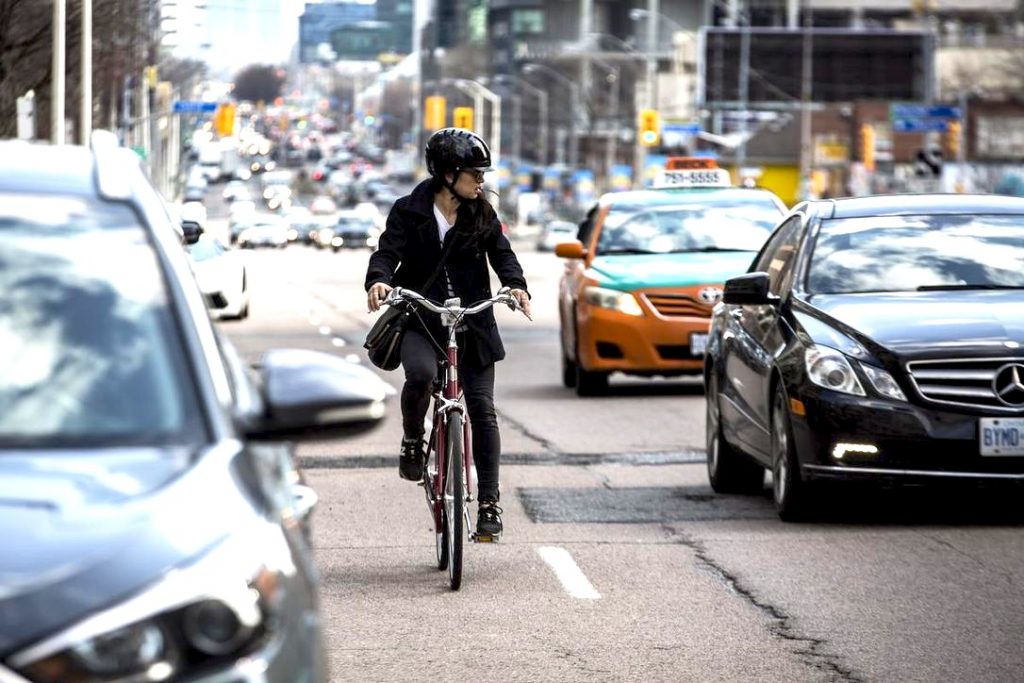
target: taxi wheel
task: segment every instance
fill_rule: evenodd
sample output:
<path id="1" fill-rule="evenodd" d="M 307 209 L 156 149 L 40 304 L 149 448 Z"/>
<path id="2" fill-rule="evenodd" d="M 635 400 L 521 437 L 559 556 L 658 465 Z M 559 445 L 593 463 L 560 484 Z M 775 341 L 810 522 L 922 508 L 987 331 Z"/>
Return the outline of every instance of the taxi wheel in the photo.
<path id="1" fill-rule="evenodd" d="M 584 370 L 579 364 L 576 364 L 576 387 L 577 395 L 582 396 L 596 396 L 604 394 L 608 388 L 608 372 L 597 372 Z"/>
<path id="2" fill-rule="evenodd" d="M 577 377 L 577 368 L 576 363 L 569 359 L 567 354 L 563 348 L 561 352 L 562 361 L 561 365 L 562 375 L 562 382 L 565 387 L 570 388 L 576 387 Z"/>
<path id="3" fill-rule="evenodd" d="M 718 403 L 717 379 L 713 371 L 708 380 L 706 395 L 706 446 L 707 468 L 710 485 L 715 492 L 726 494 L 732 493 L 749 494 L 759 493 L 764 487 L 765 469 L 737 451 L 724 440 Z"/>

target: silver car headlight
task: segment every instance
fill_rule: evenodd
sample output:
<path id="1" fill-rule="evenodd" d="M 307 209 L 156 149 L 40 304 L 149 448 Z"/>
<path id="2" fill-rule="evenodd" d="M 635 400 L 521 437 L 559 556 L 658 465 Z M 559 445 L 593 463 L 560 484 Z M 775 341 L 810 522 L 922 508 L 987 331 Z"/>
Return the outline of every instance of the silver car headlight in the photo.
<path id="1" fill-rule="evenodd" d="M 590 305 L 613 310 L 629 315 L 642 316 L 643 312 L 634 295 L 630 293 L 590 285 L 583 288 L 583 298 Z"/>
<path id="2" fill-rule="evenodd" d="M 805 363 L 808 376 L 812 382 L 824 388 L 853 395 L 866 396 L 865 392 L 849 360 L 840 352 L 831 348 L 817 345 L 813 345 L 805 351 Z"/>
<path id="3" fill-rule="evenodd" d="M 174 569 L 144 591 L 12 656 L 8 662 L 23 676 L 38 683 L 99 683 L 103 682 L 138 683 L 174 679 L 209 665 L 214 660 L 234 660 L 253 650 L 271 636 L 275 616 L 282 602 L 285 580 L 297 572 L 282 528 L 262 521 L 242 533 L 235 534 L 193 564 Z"/>
<path id="4" fill-rule="evenodd" d="M 880 394 L 886 397 L 901 401 L 907 401 L 906 396 L 890 373 L 883 369 L 861 363 L 861 367 L 864 371 L 874 389 Z"/>

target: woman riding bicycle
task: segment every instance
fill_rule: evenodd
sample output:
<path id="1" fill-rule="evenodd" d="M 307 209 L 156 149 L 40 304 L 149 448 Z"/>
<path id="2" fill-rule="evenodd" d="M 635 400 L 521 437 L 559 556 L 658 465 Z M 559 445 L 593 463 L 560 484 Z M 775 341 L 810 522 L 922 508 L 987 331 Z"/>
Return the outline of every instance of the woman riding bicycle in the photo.
<path id="1" fill-rule="evenodd" d="M 523 272 L 495 212 L 483 195 L 484 172 L 491 169 L 491 153 L 482 139 L 471 131 L 450 127 L 433 133 L 426 144 L 425 161 L 431 177 L 417 185 L 410 194 L 394 202 L 376 252 L 370 258 L 365 283 L 370 311 L 377 311 L 393 286 L 408 287 L 437 302 L 458 296 L 465 306 L 491 297 L 488 260 L 502 285 L 510 288 L 525 314 L 530 315 L 529 295 Z M 460 349 L 460 375 L 471 423 L 479 494 L 477 533 L 497 537 L 502 532 L 499 485 L 500 438 L 493 401 L 495 363 L 506 356 L 491 309 L 465 320 L 458 341 Z M 406 379 L 401 398 L 404 434 L 399 461 L 399 473 L 404 480 L 421 481 L 425 455 L 424 422 L 442 348 L 446 336 L 438 316 L 423 312 L 412 318 L 402 341 L 401 360 Z M 428 289 L 422 291 L 443 258 L 443 267 Z"/>

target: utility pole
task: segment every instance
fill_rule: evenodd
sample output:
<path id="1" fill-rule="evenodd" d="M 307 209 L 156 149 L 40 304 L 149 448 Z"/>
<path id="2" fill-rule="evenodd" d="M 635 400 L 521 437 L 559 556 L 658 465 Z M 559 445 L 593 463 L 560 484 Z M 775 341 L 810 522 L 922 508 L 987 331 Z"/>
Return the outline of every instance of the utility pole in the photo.
<path id="1" fill-rule="evenodd" d="M 65 145 L 65 96 L 66 38 L 66 0 L 53 0 L 52 52 L 51 96 L 50 100 L 51 112 L 51 139 L 54 145 Z"/>
<path id="2" fill-rule="evenodd" d="M 749 0 L 747 0 L 739 16 L 741 23 L 741 30 L 739 86 L 740 116 L 739 124 L 740 140 L 735 159 L 736 165 L 737 179 L 742 183 L 742 171 L 746 158 L 747 124 L 747 115 L 749 88 L 750 42 L 750 15 Z"/>
<path id="3" fill-rule="evenodd" d="M 93 98 L 92 77 L 92 0 L 82 0 L 81 45 L 81 89 L 80 128 L 80 143 L 84 146 L 88 146 L 92 128 L 92 102 Z"/>
<path id="4" fill-rule="evenodd" d="M 579 37 L 580 43 L 582 46 L 591 32 L 593 8 L 593 0 L 580 0 L 580 14 Z M 581 54 L 580 73 L 580 83 L 583 93 L 582 102 L 577 101 L 577 105 L 586 106 L 586 102 L 591 101 L 589 96 L 591 76 L 591 66 L 589 57 L 586 51 Z M 583 116 L 583 111 L 573 110 L 573 118 Z M 592 131 L 590 117 L 587 116 L 588 128 Z M 588 135 L 588 152 L 589 150 L 589 141 L 593 138 Z M 584 159 L 584 166 L 590 167 Z M 580 144 L 577 139 L 576 144 Z"/>
<path id="5" fill-rule="evenodd" d="M 801 199 L 809 198 L 811 185 L 810 181 L 812 146 L 811 108 L 812 86 L 812 29 L 813 25 L 810 7 L 804 4 L 804 14 L 802 44 L 801 108 L 800 149 L 800 165 Z"/>

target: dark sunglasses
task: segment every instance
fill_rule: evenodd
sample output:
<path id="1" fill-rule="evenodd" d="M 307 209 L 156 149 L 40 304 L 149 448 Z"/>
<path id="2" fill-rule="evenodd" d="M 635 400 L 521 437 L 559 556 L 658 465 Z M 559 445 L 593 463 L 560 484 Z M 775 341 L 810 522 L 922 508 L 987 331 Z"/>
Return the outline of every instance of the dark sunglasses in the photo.
<path id="1" fill-rule="evenodd" d="M 484 172 L 478 170 L 470 169 L 463 171 L 471 176 L 475 180 L 478 182 L 482 182 L 485 176 Z"/>

